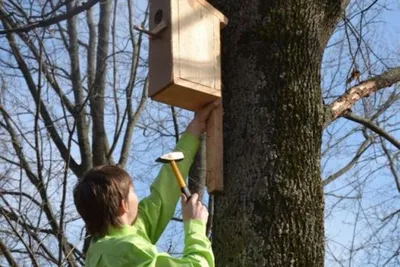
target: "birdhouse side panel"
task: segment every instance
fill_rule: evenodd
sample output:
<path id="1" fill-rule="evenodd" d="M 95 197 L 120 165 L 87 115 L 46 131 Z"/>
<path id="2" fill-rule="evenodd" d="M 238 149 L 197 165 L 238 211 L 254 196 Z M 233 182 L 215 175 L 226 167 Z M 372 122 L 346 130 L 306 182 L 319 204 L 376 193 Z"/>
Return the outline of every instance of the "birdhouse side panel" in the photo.
<path id="1" fill-rule="evenodd" d="M 222 90 L 221 89 L 221 81 L 222 83 L 221 76 L 221 51 L 220 30 L 220 22 L 219 18 L 214 16 L 213 18 L 214 22 L 213 27 L 214 25 L 214 41 L 213 39 L 214 47 L 214 76 L 214 81 L 215 81 L 214 85 L 214 89 L 218 91 Z"/>
<path id="2" fill-rule="evenodd" d="M 150 0 L 149 23 L 149 27 L 150 31 L 155 28 L 164 21 L 168 27 L 160 32 L 159 35 L 150 38 L 149 45 L 149 95 L 151 96 L 162 90 L 173 82 L 173 73 L 172 66 L 173 62 L 172 51 L 172 40 L 171 36 L 173 29 L 171 14 L 171 1 L 166 1 Z"/>

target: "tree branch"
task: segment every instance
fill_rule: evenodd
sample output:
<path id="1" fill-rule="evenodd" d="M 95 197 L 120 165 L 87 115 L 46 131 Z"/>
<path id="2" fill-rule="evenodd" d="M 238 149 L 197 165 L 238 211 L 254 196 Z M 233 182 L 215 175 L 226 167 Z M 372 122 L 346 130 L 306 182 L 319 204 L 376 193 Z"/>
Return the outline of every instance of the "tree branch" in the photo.
<path id="1" fill-rule="evenodd" d="M 381 145 L 384 152 L 388 159 L 389 163 L 390 170 L 394 178 L 397 189 L 399 192 L 400 194 L 400 178 L 398 174 L 397 173 L 395 165 L 391 156 L 382 139 L 381 140 Z"/>
<path id="2" fill-rule="evenodd" d="M 21 54 L 20 50 L 18 49 L 16 41 L 13 34 L 8 33 L 6 36 L 9 44 L 13 52 L 14 57 L 18 64 L 19 68 L 25 79 L 28 88 L 34 100 L 36 105 L 40 107 L 40 112 L 45 124 L 47 130 L 52 138 L 58 149 L 63 159 L 67 162 L 67 158 L 71 157 L 64 143 L 56 129 L 53 121 L 42 99 L 38 95 L 36 86 L 29 69 Z M 81 172 L 79 166 L 74 159 L 70 158 L 70 164 L 69 166 L 74 173 L 79 177 Z M 5 28 L 8 29 L 10 28 L 10 24 L 4 18 L 5 14 L 3 9 L 0 4 L 0 16 L 3 16 L 2 22 Z"/>
<path id="3" fill-rule="evenodd" d="M 391 219 L 398 214 L 400 214 L 400 209 L 396 210 L 398 211 L 395 211 L 381 219 L 382 222 L 384 222 L 389 219 Z"/>
<path id="4" fill-rule="evenodd" d="M 3 242 L 1 238 L 0 241 L 0 250 L 5 257 L 7 261 L 11 267 L 16 267 L 18 266 L 11 253 L 7 247 Z"/>
<path id="5" fill-rule="evenodd" d="M 142 96 L 138 107 L 135 113 L 131 112 L 131 109 L 128 110 L 128 122 L 127 124 L 122 146 L 121 153 L 119 161 L 119 165 L 123 167 L 125 166 L 129 153 L 129 146 L 130 148 L 133 133 L 133 129 L 140 117 L 141 112 L 143 111 L 145 106 L 148 94 L 148 77 L 147 77 L 143 86 Z"/>
<path id="6" fill-rule="evenodd" d="M 0 207 L 0 213 L 5 214 L 4 216 L 7 216 L 10 220 L 15 222 L 19 224 L 22 227 L 28 230 L 32 230 L 33 231 L 42 233 L 50 235 L 55 235 L 55 233 L 50 229 L 45 229 L 36 227 L 30 224 L 31 222 L 29 224 L 21 220 L 20 216 L 11 210 L 8 210 L 2 207 Z"/>
<path id="7" fill-rule="evenodd" d="M 371 121 L 365 118 L 356 115 L 350 112 L 348 112 L 343 115 L 345 118 L 350 120 L 361 124 L 379 135 L 384 138 L 392 144 L 399 149 L 400 149 L 400 142 L 395 139 L 395 138 L 378 126 Z"/>
<path id="8" fill-rule="evenodd" d="M 93 19 L 93 14 L 92 9 L 89 9 L 87 13 L 86 14 L 86 20 L 89 32 L 88 46 L 89 48 L 87 52 L 87 88 L 92 88 L 93 85 L 95 80 L 95 63 L 96 57 L 95 59 L 96 49 L 96 30 L 95 23 Z"/>
<path id="9" fill-rule="evenodd" d="M 92 0 L 85 3 L 84 3 L 80 6 L 76 7 L 68 12 L 65 13 L 51 18 L 39 21 L 23 26 L 16 28 L 10 28 L 2 30 L 0 30 L 0 34 L 5 34 L 23 32 L 27 32 L 33 29 L 40 27 L 45 27 L 58 23 L 62 21 L 73 17 L 79 14 L 84 11 L 89 9 L 93 6 L 99 2 L 99 0 Z"/>
<path id="10" fill-rule="evenodd" d="M 24 192 L 15 192 L 4 190 L 0 190 L 0 192 L 2 195 L 6 195 L 21 196 L 28 198 L 29 200 L 39 207 L 41 207 L 41 203 L 38 202 L 35 198 L 28 194 Z"/>
<path id="11" fill-rule="evenodd" d="M 63 92 L 56 79 L 54 73 L 54 66 L 51 66 L 49 61 L 49 63 L 47 63 L 39 57 L 39 52 L 30 38 L 26 33 L 21 32 L 17 34 L 21 39 L 27 46 L 35 57 L 35 58 L 38 63 L 41 62 L 42 66 L 41 70 L 45 73 L 45 76 L 48 82 L 63 102 L 71 114 L 73 113 L 73 106 L 67 97 Z M 15 26 L 15 22 L 11 21 L 8 17 L 4 17 L 4 20 L 8 22 L 12 28 Z M 45 48 L 42 42 L 39 38 L 37 41 L 42 48 Z M 48 60 L 50 59 L 48 55 L 44 49 L 44 53 Z M 69 77 L 69 72 L 65 74 Z M 64 72 L 63 68 L 60 70 Z"/>
<path id="12" fill-rule="evenodd" d="M 122 149 L 120 154 L 119 163 L 120 166 L 124 167 L 126 163 L 129 153 L 129 149 L 133 133 L 133 129 L 138 120 L 143 109 L 144 109 L 147 98 L 148 93 L 148 76 L 146 79 L 143 87 L 141 100 L 137 109 L 136 112 L 133 111 L 132 106 L 132 99 L 134 87 L 136 80 L 140 57 L 142 40 L 143 40 L 143 36 L 140 32 L 138 39 L 135 38 L 133 32 L 133 9 L 132 5 L 130 1 L 128 1 L 128 6 L 130 37 L 133 52 L 131 60 L 131 64 L 129 80 L 125 90 L 126 94 L 126 107 L 121 124 L 121 130 L 127 113 L 128 116 L 128 120 L 125 133 L 123 140 Z M 114 149 L 120 133 L 114 137 L 114 142 L 109 153 L 110 155 Z M 148 16 L 147 11 L 141 24 L 144 24 Z"/>
<path id="13" fill-rule="evenodd" d="M 0 110 L 6 123 L 6 129 L 9 133 L 12 140 L 12 144 L 21 164 L 23 169 L 31 182 L 35 187 L 38 191 L 42 200 L 42 208 L 50 225 L 52 229 L 53 233 L 57 233 L 61 230 L 56 220 L 46 191 L 46 187 L 43 186 L 43 180 L 40 180 L 32 171 L 28 162 L 25 157 L 23 153 L 15 131 L 11 125 L 9 120 L 8 115 L 0 104 Z M 69 248 L 65 241 L 63 243 L 64 251 L 69 251 Z M 73 262 L 69 262 L 70 266 L 77 266 Z M 68 163 L 68 161 L 65 162 Z"/>
<path id="14" fill-rule="evenodd" d="M 100 7 L 100 11 L 98 29 L 97 56 L 95 82 L 90 96 L 91 106 L 91 114 L 93 122 L 92 129 L 92 139 L 93 165 L 96 166 L 101 165 L 106 163 L 106 140 L 107 142 L 106 132 L 104 124 L 105 91 L 108 47 L 110 27 L 111 1 L 102 1 Z"/>
<path id="15" fill-rule="evenodd" d="M 76 17 L 71 17 L 67 22 L 68 27 L 69 45 L 68 53 L 70 58 L 71 72 L 71 78 L 73 90 L 75 101 L 75 110 L 81 110 L 81 112 L 74 114 L 77 121 L 77 133 L 79 145 L 81 160 L 82 169 L 85 171 L 90 168 L 92 159 L 91 152 L 88 135 L 89 135 L 88 125 L 86 121 L 86 114 L 84 105 L 84 98 L 82 90 L 82 85 L 81 80 L 80 69 L 79 52 L 78 37 L 76 21 Z M 67 11 L 72 13 L 73 9 L 73 2 L 69 2 L 67 5 Z"/>
<path id="16" fill-rule="evenodd" d="M 355 104 L 359 100 L 379 90 L 390 86 L 400 81 L 400 67 L 396 67 L 380 75 L 374 77 L 362 82 L 355 86 L 347 90 L 346 92 L 333 102 L 325 107 L 325 121 L 324 126 L 325 128 L 332 122 L 336 119 L 341 116 Z"/>
<path id="17" fill-rule="evenodd" d="M 351 169 L 358 161 L 358 160 L 362 155 L 369 147 L 371 143 L 371 139 L 369 138 L 370 139 L 366 139 L 360 146 L 356 154 L 350 162 L 345 166 L 341 169 L 335 173 L 329 176 L 323 182 L 323 186 L 325 186 L 329 184 L 337 179 L 342 175 Z"/>
<path id="18" fill-rule="evenodd" d="M 3 211 L 3 209 L 0 209 L 0 212 L 6 220 L 8 224 L 11 228 L 14 233 L 18 238 L 26 249 L 26 250 L 28 253 L 32 263 L 34 267 L 39 267 L 39 266 L 30 247 L 26 243 L 23 238 L 18 231 L 13 225 L 7 215 Z"/>
<path id="19" fill-rule="evenodd" d="M 115 109 L 115 113 L 116 120 L 114 130 L 114 137 L 113 141 L 112 146 L 114 145 L 115 137 L 117 136 L 120 125 L 120 108 L 118 98 L 118 90 L 119 88 L 117 84 L 118 83 L 117 74 L 118 70 L 117 65 L 117 56 L 116 49 L 117 45 L 116 40 L 117 12 L 118 4 L 118 0 L 114 1 L 113 15 L 112 28 L 111 32 L 112 40 L 112 60 L 113 66 L 112 75 L 113 79 L 112 86 L 113 98 Z M 112 156 L 111 148 L 108 147 L 106 148 L 107 152 L 107 156 L 106 156 L 108 161 L 113 162 L 113 154 Z"/>
<path id="20" fill-rule="evenodd" d="M 171 111 L 172 115 L 174 129 L 175 137 L 175 142 L 178 143 L 180 134 L 179 130 L 179 126 L 178 124 L 176 111 L 174 106 L 170 106 Z"/>

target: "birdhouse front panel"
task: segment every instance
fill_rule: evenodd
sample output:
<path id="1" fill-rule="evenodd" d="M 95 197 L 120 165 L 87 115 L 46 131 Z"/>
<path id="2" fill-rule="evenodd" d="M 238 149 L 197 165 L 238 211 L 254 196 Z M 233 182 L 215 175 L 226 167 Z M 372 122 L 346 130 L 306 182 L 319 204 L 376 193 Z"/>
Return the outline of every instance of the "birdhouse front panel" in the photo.
<path id="1" fill-rule="evenodd" d="M 157 27 L 157 22 L 161 24 L 160 17 L 155 15 L 162 13 L 167 26 L 159 35 L 150 39 L 149 72 L 149 94 L 154 100 L 186 109 L 195 111 L 211 101 L 221 97 L 220 43 L 220 33 L 221 17 L 226 24 L 226 18 L 217 10 L 204 0 L 177 0 L 161 1 L 151 0 L 150 5 L 150 30 Z"/>
<path id="2" fill-rule="evenodd" d="M 220 24 L 212 13 L 197 1 L 193 0 L 187 1 L 179 1 L 178 12 L 179 35 L 178 37 L 179 41 L 176 53 L 175 55 L 179 61 L 179 78 L 194 82 L 214 89 L 217 82 L 218 84 L 216 73 L 219 69 L 217 58 L 219 58 L 219 39 L 214 35 L 219 35 L 219 27 L 216 34 L 214 28 Z"/>

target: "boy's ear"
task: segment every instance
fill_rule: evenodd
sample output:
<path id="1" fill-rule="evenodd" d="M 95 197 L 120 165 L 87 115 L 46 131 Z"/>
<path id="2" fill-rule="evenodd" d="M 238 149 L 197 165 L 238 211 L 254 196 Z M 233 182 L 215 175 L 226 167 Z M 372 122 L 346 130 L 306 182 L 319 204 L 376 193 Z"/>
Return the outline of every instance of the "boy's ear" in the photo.
<path id="1" fill-rule="evenodd" d="M 127 201 L 123 199 L 122 201 L 121 199 L 121 201 L 119 209 L 119 214 L 122 215 L 128 212 L 129 210 Z"/>

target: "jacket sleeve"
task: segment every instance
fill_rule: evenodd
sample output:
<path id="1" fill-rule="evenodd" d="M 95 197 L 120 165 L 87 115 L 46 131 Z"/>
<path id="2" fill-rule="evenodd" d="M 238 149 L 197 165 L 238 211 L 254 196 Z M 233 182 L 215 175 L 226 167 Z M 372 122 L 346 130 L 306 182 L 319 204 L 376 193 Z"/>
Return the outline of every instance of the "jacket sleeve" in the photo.
<path id="1" fill-rule="evenodd" d="M 138 215 L 135 225 L 139 228 L 144 231 L 151 242 L 155 244 L 171 219 L 174 213 L 176 206 L 181 194 L 181 192 L 172 170 L 169 164 L 163 164 L 157 177 L 150 187 L 150 195 L 139 202 L 138 211 Z M 183 152 L 184 156 L 183 160 L 177 163 L 183 177 L 187 177 L 190 167 L 193 162 L 194 158 L 199 147 L 199 139 L 189 133 L 184 133 L 181 137 L 174 150 Z"/>
<path id="2" fill-rule="evenodd" d="M 185 241 L 185 245 L 182 258 L 176 258 L 172 257 L 165 253 L 160 254 L 155 258 L 150 266 L 159 267 L 169 266 L 174 267 L 182 266 L 193 267 L 215 267 L 214 258 L 211 246 L 211 243 L 205 234 L 206 230 L 206 227 L 204 223 L 198 220 L 191 220 L 184 223 Z"/>

